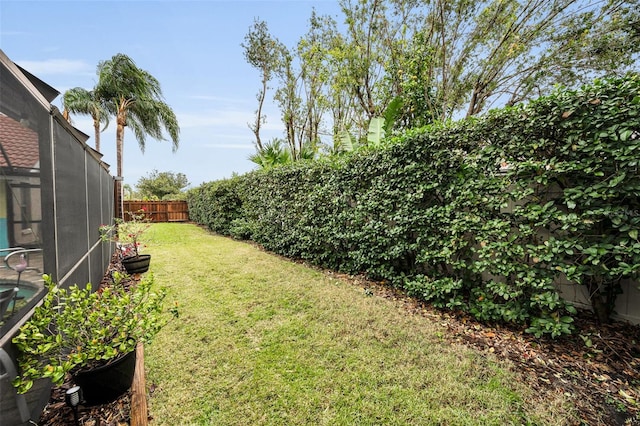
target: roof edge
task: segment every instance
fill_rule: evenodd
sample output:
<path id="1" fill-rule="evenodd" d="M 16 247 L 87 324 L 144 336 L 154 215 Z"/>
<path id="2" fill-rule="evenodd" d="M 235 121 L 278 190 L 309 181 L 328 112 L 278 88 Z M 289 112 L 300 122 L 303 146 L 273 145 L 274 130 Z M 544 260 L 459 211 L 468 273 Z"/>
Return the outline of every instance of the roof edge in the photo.
<path id="1" fill-rule="evenodd" d="M 45 110 L 50 111 L 50 103 L 38 88 L 34 84 L 21 70 L 15 63 L 8 58 L 2 49 L 0 49 L 0 61 L 29 92 L 42 106 Z"/>

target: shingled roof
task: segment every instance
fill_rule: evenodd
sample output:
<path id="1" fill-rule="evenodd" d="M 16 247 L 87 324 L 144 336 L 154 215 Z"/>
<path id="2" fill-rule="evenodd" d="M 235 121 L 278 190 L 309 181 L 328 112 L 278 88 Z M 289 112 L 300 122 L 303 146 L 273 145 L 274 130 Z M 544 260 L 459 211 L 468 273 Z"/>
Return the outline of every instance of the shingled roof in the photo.
<path id="1" fill-rule="evenodd" d="M 39 151 L 38 136 L 36 132 L 22 125 L 17 121 L 1 113 L 0 114 L 0 152 L 0 167 L 25 168 L 31 169 L 39 167 Z"/>

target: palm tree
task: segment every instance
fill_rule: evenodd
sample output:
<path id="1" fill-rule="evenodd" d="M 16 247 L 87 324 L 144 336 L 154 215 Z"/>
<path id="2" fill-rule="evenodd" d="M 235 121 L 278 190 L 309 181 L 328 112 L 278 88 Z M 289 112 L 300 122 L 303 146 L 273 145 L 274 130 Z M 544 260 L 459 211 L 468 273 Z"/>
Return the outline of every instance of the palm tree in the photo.
<path id="1" fill-rule="evenodd" d="M 291 163 L 292 161 L 291 153 L 288 147 L 282 139 L 273 138 L 270 142 L 263 144 L 263 149 L 256 149 L 256 152 L 248 157 L 249 160 L 264 169 L 268 169 L 277 166 Z"/>
<path id="2" fill-rule="evenodd" d="M 100 152 L 100 133 L 106 129 L 109 123 L 108 111 L 106 110 L 105 106 L 96 95 L 95 91 L 90 91 L 80 87 L 76 87 L 66 91 L 63 96 L 63 115 L 65 119 L 69 120 L 69 113 L 75 113 L 89 115 L 92 117 L 95 134 L 95 149 Z M 100 129 L 100 125 L 104 123 L 104 128 Z"/>
<path id="3" fill-rule="evenodd" d="M 116 137 L 117 175 L 122 177 L 122 163 L 124 132 L 126 125 L 132 130 L 138 142 L 140 148 L 144 153 L 146 135 L 158 140 L 165 140 L 162 130 L 166 130 L 173 144 L 173 152 L 177 150 L 179 142 L 179 126 L 175 114 L 164 101 L 158 80 L 146 71 L 137 67 L 132 59 L 123 54 L 116 54 L 110 60 L 102 61 L 98 64 L 98 83 L 95 89 L 96 96 L 104 101 L 108 111 L 115 115 L 117 124 Z"/>
<path id="4" fill-rule="evenodd" d="M 248 159 L 263 169 L 269 169 L 278 166 L 290 164 L 296 161 L 311 160 L 316 159 L 318 152 L 318 148 L 316 143 L 305 142 L 295 158 L 290 147 L 283 139 L 274 138 L 270 142 L 263 144 L 263 149 L 256 149 L 255 153 L 250 155 Z"/>

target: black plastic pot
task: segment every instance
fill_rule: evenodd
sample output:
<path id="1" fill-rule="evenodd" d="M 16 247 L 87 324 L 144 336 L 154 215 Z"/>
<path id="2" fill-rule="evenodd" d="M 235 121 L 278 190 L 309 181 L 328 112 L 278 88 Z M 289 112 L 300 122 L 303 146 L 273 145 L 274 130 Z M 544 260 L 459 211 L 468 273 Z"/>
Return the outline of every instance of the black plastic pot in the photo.
<path id="1" fill-rule="evenodd" d="M 97 367 L 89 370 L 85 370 L 73 375 L 73 381 L 81 388 L 84 400 L 83 405 L 89 406 L 108 403 L 113 401 L 128 391 L 132 384 L 135 371 L 136 361 L 136 350 L 123 355 L 109 363 L 103 366 Z"/>
<path id="2" fill-rule="evenodd" d="M 149 268 L 151 255 L 147 254 L 143 254 L 135 256 L 130 256 L 123 259 L 122 262 L 128 274 L 143 273 L 147 272 Z"/>

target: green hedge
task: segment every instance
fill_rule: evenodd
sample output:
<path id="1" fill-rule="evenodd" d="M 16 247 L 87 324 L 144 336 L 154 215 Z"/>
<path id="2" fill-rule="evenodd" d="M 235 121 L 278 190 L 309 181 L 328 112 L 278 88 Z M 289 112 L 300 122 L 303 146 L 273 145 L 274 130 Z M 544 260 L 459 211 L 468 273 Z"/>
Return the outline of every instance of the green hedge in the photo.
<path id="1" fill-rule="evenodd" d="M 636 74 L 622 79 L 599 80 L 578 91 L 560 91 L 525 105 L 493 111 L 484 117 L 412 131 L 390 142 L 384 149 L 358 152 L 350 156 L 256 171 L 228 180 L 205 184 L 189 193 L 190 217 L 219 233 L 252 240 L 277 253 L 349 273 L 365 273 L 375 279 L 385 280 L 437 306 L 465 310 L 482 320 L 527 324 L 530 332 L 555 336 L 571 332 L 574 308 L 560 298 L 552 282 L 560 277 L 587 288 L 598 317 L 604 322 L 611 316 L 622 278 L 637 278 L 640 267 L 640 214 L 638 160 L 640 156 L 640 79 Z"/>

